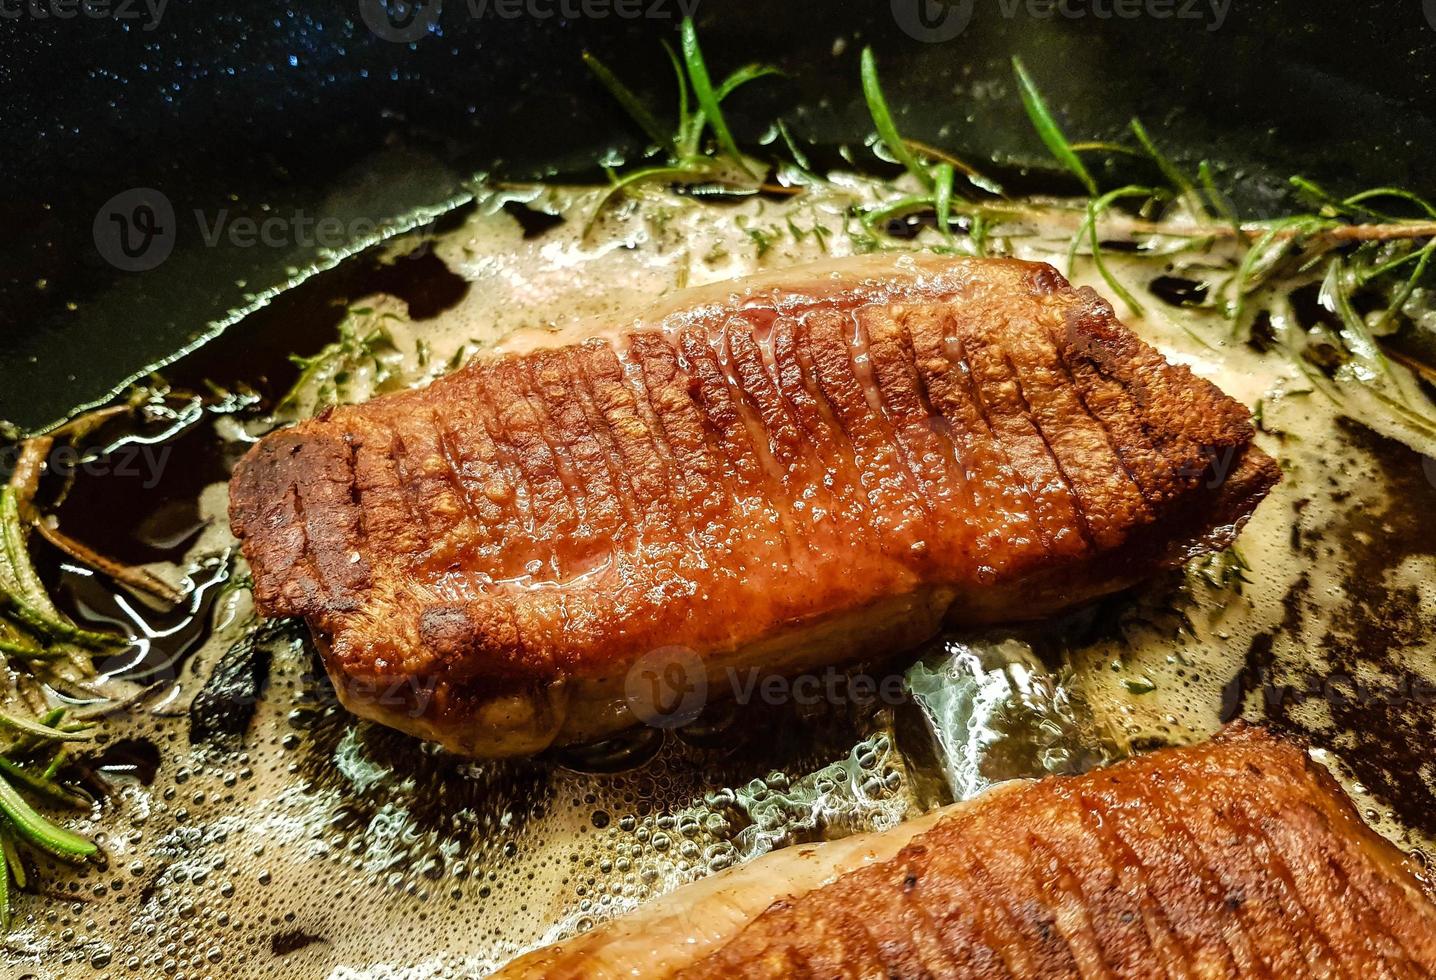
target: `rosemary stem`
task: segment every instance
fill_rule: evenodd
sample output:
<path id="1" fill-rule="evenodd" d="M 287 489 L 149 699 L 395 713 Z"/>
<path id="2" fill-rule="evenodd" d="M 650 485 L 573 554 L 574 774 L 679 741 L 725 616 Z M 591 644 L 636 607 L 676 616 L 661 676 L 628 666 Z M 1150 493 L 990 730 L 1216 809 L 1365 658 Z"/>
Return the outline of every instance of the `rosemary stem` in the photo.
<path id="1" fill-rule="evenodd" d="M 114 580 L 155 597 L 172 605 L 178 605 L 183 599 L 182 594 L 175 588 L 146 569 L 124 565 L 93 550 L 65 534 L 45 520 L 38 520 L 33 524 L 39 534 L 59 550 L 72 558 L 101 572 Z"/>

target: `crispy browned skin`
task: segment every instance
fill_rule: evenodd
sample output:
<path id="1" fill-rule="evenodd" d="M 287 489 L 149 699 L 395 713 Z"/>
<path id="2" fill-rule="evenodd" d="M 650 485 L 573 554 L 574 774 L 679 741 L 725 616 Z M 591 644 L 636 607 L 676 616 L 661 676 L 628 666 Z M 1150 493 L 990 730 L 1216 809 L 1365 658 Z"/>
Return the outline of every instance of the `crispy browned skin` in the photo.
<path id="1" fill-rule="evenodd" d="M 500 974 L 507 978 L 631 977 L 732 980 L 740 978 L 1412 977 L 1436 977 L 1436 909 L 1398 851 L 1364 825 L 1334 780 L 1298 747 L 1254 728 L 1238 727 L 1204 745 L 1158 752 L 1078 777 L 1054 777 L 994 792 L 955 807 L 893 854 L 798 895 L 761 863 L 735 870 L 712 908 L 685 902 L 683 889 L 664 899 L 663 914 L 640 912 L 564 945 L 529 955 Z M 742 877 L 767 879 L 773 904 L 728 928 L 705 925 L 728 915 Z M 818 846 L 807 860 L 822 861 L 827 844 Z"/>
<path id="2" fill-rule="evenodd" d="M 1157 753 L 1076 779 L 1050 779 L 974 804 L 911 843 L 891 862 L 859 871 L 793 902 L 775 904 L 715 955 L 675 975 L 686 979 L 744 977 L 1168 977 L 1436 977 L 1436 910 L 1393 848 L 1364 826 L 1335 782 L 1298 749 L 1256 730 L 1246 730 L 1199 747 Z"/>
<path id="3" fill-rule="evenodd" d="M 924 641 L 946 621 L 965 624 L 1038 617 L 1228 542 L 1276 477 L 1273 461 L 1249 446 L 1252 433 L 1245 408 L 1139 342 L 1091 291 L 1074 292 L 1050 266 L 1009 260 L 858 260 L 710 289 L 672 303 L 669 312 L 581 343 L 477 360 L 426 388 L 337 409 L 260 441 L 234 473 L 230 519 L 252 566 L 260 611 L 309 619 L 343 699 L 356 711 L 473 754 L 517 754 L 632 724 L 623 699 L 623 671 L 648 650 L 683 647 L 714 669 L 740 661 L 785 672 Z"/>

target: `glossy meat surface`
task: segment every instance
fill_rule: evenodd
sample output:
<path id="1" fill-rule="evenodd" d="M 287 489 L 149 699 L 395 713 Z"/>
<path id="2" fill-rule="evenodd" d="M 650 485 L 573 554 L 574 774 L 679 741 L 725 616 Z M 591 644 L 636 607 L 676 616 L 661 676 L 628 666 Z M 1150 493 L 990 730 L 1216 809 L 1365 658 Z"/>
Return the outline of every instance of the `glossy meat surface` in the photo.
<path id="1" fill-rule="evenodd" d="M 1013 261 L 909 257 L 847 260 L 694 290 L 631 322 L 586 328 L 587 340 L 557 338 L 523 353 L 478 359 L 426 388 L 337 409 L 261 440 L 234 474 L 230 517 L 253 569 L 260 611 L 309 619 L 341 696 L 353 710 L 476 755 L 516 754 L 613 731 L 633 722 L 623 695 L 624 672 L 651 650 L 680 650 L 715 672 L 738 663 L 786 672 L 922 642 L 947 622 L 971 624 L 1042 616 L 1228 542 L 1276 477 L 1274 463 L 1253 447 L 1246 409 L 1138 341 L 1091 291 L 1074 291 L 1048 266 Z"/>
<path id="2" fill-rule="evenodd" d="M 1207 744 L 1157 752 L 1084 775 L 1005 785 L 925 819 L 916 832 L 907 824 L 855 846 L 849 841 L 781 852 L 682 890 L 572 941 L 524 957 L 498 974 L 507 980 L 582 978 L 897 978 L 1430 977 L 1436 974 L 1436 908 L 1400 852 L 1365 826 L 1332 778 L 1299 748 L 1257 729 L 1237 726 Z"/>

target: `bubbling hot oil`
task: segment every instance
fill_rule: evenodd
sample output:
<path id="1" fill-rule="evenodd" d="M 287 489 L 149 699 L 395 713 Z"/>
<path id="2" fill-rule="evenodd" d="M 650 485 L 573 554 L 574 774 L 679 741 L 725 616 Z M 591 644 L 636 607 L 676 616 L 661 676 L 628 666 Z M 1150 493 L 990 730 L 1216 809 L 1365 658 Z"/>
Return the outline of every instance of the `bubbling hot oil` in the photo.
<path id="1" fill-rule="evenodd" d="M 102 844 L 105 868 L 44 869 L 45 894 L 20 896 L 5 963 L 37 977 L 460 977 L 481 975 L 519 951 L 572 934 L 654 896 L 782 845 L 883 827 L 999 779 L 1077 769 L 1154 745 L 1199 740 L 1239 714 L 1312 738 L 1381 832 L 1409 847 L 1427 847 L 1436 834 L 1436 693 L 1431 688 L 1436 591 L 1432 552 L 1436 469 L 1415 452 L 1343 419 L 1288 360 L 1228 339 L 1226 325 L 1172 283 L 1205 281 L 1215 260 L 1173 257 L 1169 263 L 1113 258 L 1108 262 L 1147 303 L 1147 316 L 1125 319 L 1148 340 L 1262 413 L 1261 444 L 1281 459 L 1286 476 L 1240 538 L 1240 560 L 1225 555 L 1020 636 L 949 637 L 933 645 L 910 676 L 916 704 L 717 707 L 681 732 L 639 731 L 600 746 L 517 763 L 461 761 L 341 711 L 306 644 L 281 641 L 241 752 L 191 748 L 182 709 L 249 618 L 248 595 L 230 590 L 214 603 L 215 631 L 181 671 L 167 714 L 123 714 L 108 722 L 93 783 L 104 800 L 78 827 Z M 472 352 L 520 347 L 526 334 L 637 306 L 679 288 L 860 250 L 863 238 L 845 234 L 851 206 L 891 191 L 859 178 L 842 178 L 783 203 L 758 197 L 722 207 L 648 188 L 585 228 L 597 191 L 568 188 L 483 189 L 466 223 L 431 243 L 430 255 L 470 284 L 449 308 L 417 314 L 389 295 L 354 304 L 361 331 L 381 324 L 388 337 L 383 355 L 358 362 L 327 394 L 349 399 L 434 376 Z M 230 547 L 223 485 L 216 483 L 197 497 L 204 530 L 186 558 L 195 567 Z M 1066 232 L 1039 227 L 1006 243 L 1017 256 L 1061 261 Z M 919 228 L 905 248 L 941 245 L 932 228 Z M 523 208 L 566 220 L 521 221 Z"/>

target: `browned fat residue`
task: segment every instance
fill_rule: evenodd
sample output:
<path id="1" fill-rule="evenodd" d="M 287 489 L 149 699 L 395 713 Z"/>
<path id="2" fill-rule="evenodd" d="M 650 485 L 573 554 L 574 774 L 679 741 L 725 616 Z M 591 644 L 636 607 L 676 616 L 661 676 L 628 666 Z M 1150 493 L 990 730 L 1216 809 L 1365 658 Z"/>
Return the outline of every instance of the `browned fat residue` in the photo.
<path id="1" fill-rule="evenodd" d="M 1334 749 L 1373 795 L 1391 806 L 1403 823 L 1436 837 L 1436 792 L 1422 775 L 1436 756 L 1436 681 L 1429 644 L 1436 631 L 1436 619 L 1414 585 L 1391 581 L 1390 573 L 1408 559 L 1436 554 L 1431 505 L 1436 493 L 1417 452 L 1347 421 L 1342 433 L 1373 462 L 1386 489 L 1382 508 L 1337 507 L 1331 524 L 1294 537 L 1303 553 L 1314 560 L 1329 541 L 1341 541 L 1347 555 L 1338 601 L 1326 614 L 1320 641 L 1310 650 L 1302 629 L 1321 620 L 1309 577 L 1298 578 L 1284 598 L 1285 614 L 1280 625 L 1254 638 L 1238 681 L 1243 693 L 1257 692 L 1256 710 L 1278 728 L 1302 734 L 1317 745 Z M 1329 725 L 1298 709 L 1312 699 L 1319 699 L 1329 712 Z M 1344 491 L 1330 487 L 1325 491 L 1337 505 L 1344 503 Z"/>

